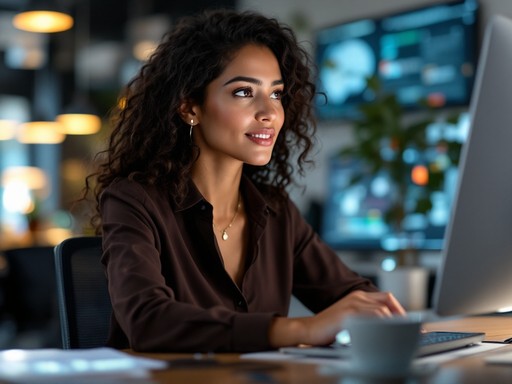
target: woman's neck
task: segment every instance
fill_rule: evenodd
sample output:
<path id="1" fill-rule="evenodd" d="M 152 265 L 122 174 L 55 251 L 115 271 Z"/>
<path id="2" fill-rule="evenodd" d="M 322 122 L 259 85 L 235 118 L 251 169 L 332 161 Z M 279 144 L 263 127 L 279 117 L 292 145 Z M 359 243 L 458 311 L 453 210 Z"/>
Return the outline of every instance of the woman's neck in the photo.
<path id="1" fill-rule="evenodd" d="M 233 210 L 237 205 L 239 200 L 239 190 L 242 171 L 242 163 L 226 165 L 212 166 L 212 163 L 204 164 L 199 162 L 193 167 L 192 174 L 192 179 L 200 192 L 212 205 L 217 216 L 228 216 L 232 214 Z"/>

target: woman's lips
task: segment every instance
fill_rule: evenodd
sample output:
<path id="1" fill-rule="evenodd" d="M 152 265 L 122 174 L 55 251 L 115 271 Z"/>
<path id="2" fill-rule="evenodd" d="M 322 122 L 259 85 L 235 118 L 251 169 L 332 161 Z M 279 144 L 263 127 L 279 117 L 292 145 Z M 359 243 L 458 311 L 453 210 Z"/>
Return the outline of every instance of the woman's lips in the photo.
<path id="1" fill-rule="evenodd" d="M 251 141 L 259 145 L 267 146 L 272 145 L 274 140 L 273 139 L 275 134 L 273 129 L 266 129 L 266 130 L 248 133 L 246 135 Z"/>

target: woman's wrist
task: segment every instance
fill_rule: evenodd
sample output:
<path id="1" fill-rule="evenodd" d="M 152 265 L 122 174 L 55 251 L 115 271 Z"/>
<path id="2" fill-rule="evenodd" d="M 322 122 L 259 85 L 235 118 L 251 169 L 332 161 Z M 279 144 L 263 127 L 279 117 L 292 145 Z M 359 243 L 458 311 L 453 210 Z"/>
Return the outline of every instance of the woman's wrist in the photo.
<path id="1" fill-rule="evenodd" d="M 308 333 L 307 318 L 297 318 L 275 317 L 271 324 L 269 331 L 269 343 L 273 348 L 277 348 L 296 345 L 306 343 Z"/>

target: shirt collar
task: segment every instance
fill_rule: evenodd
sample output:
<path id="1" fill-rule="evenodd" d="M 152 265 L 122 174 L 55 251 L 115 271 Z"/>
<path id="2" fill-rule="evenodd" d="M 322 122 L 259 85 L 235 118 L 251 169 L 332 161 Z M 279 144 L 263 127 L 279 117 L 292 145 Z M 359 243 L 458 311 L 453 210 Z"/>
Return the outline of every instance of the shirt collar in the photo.
<path id="1" fill-rule="evenodd" d="M 247 205 L 254 208 L 259 207 L 258 211 L 269 209 L 269 210 L 275 212 L 277 208 L 273 206 L 272 202 L 268 202 L 263 195 L 246 175 L 242 175 L 241 182 L 241 190 Z M 200 203 L 207 201 L 197 188 L 191 178 L 188 183 L 188 193 L 181 203 L 174 203 L 175 209 L 177 211 L 182 211 L 187 210 Z"/>

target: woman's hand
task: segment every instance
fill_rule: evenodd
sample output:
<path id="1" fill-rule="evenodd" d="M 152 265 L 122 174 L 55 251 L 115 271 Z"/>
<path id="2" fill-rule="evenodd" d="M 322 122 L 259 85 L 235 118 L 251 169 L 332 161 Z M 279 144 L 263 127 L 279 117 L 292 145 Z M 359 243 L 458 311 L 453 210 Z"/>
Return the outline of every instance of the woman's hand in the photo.
<path id="1" fill-rule="evenodd" d="M 347 316 L 356 314 L 381 317 L 402 316 L 406 314 L 405 310 L 391 293 L 387 292 L 374 292 L 354 291 L 349 294 L 323 311 L 311 317 L 295 318 L 276 318 L 272 324 L 269 335 L 271 346 L 278 347 L 302 344 L 317 345 L 325 345 L 334 341 L 337 333 L 341 331 L 343 321 Z"/>

